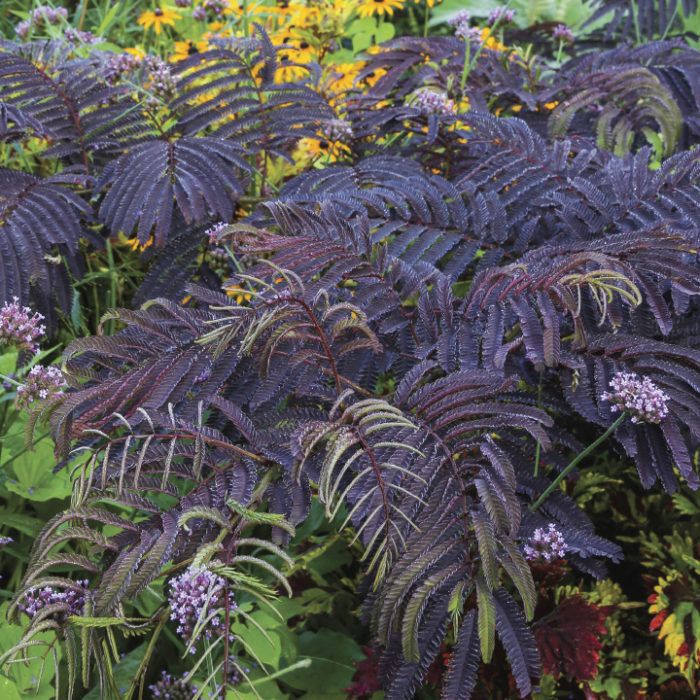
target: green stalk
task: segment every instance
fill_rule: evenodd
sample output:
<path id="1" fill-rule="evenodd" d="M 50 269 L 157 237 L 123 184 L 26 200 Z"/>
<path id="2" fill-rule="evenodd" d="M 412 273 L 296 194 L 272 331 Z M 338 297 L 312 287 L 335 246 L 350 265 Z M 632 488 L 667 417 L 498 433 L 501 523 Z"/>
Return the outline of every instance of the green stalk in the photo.
<path id="1" fill-rule="evenodd" d="M 425 11 L 423 31 L 423 37 L 428 37 L 428 27 L 430 15 L 430 9 L 429 5 L 428 0 L 426 0 L 425 5 Z"/>
<path id="2" fill-rule="evenodd" d="M 243 0 L 242 5 L 243 11 L 242 9 L 243 15 L 243 28 L 245 37 L 248 38 L 250 34 L 249 26 L 248 11 L 248 4 L 247 0 Z"/>
<path id="3" fill-rule="evenodd" d="M 541 457 L 541 443 L 538 439 L 535 454 L 534 475 L 536 478 L 539 474 L 539 469 Z M 544 372 L 540 370 L 540 374 L 537 393 L 537 407 L 541 409 L 541 404 L 543 385 L 543 380 Z"/>
<path id="4" fill-rule="evenodd" d="M 465 56 L 462 74 L 460 83 L 460 87 L 461 93 L 463 93 L 470 70 L 471 70 L 472 64 L 470 57 L 471 51 L 471 44 L 469 39 L 465 37 Z M 478 50 L 475 57 L 478 57 Z"/>
<path id="5" fill-rule="evenodd" d="M 106 246 L 109 271 L 110 287 L 110 294 L 108 308 L 116 309 L 117 305 L 117 271 L 115 265 L 113 250 L 110 240 L 107 237 Z M 107 329 L 110 336 L 114 331 L 114 320 L 110 320 Z"/>
<path id="6" fill-rule="evenodd" d="M 3 380 L 8 382 L 18 387 L 21 386 L 21 383 L 11 377 L 6 375 L 2 373 L 0 373 L 0 380 Z"/>
<path id="7" fill-rule="evenodd" d="M 627 418 L 628 414 L 624 411 L 610 426 L 607 430 L 592 443 L 575 457 L 559 474 L 551 483 L 534 503 L 530 507 L 530 511 L 536 511 L 567 476 L 581 461 L 605 441 L 622 423 Z"/>

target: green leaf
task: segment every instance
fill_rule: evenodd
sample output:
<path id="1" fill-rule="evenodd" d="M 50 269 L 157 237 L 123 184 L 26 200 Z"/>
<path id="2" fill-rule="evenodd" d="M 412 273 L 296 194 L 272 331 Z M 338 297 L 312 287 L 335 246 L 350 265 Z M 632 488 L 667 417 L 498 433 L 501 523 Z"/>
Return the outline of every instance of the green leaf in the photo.
<path id="1" fill-rule="evenodd" d="M 265 634 L 253 624 L 246 622 L 235 622 L 232 627 L 233 632 L 242 642 L 245 648 L 249 649 L 249 655 L 274 669 L 279 667 L 282 649 L 281 637 L 274 629 L 280 626 L 280 620 L 262 611 L 256 611 L 249 616 L 265 630 Z"/>
<path id="2" fill-rule="evenodd" d="M 0 676 L 0 696 L 5 700 L 21 700 L 21 696 L 16 684 L 11 679 L 4 676 Z"/>
<path id="3" fill-rule="evenodd" d="M 305 697 L 314 698 L 324 698 L 324 700 L 345 700 L 348 694 L 343 690 L 350 685 L 355 672 L 353 662 L 362 660 L 364 655 L 358 644 L 351 637 L 326 629 L 321 629 L 318 633 L 304 632 L 299 636 L 299 658 L 309 658 L 312 662 L 310 668 L 292 672 L 284 676 L 284 682 L 296 689 L 306 691 Z"/>
<path id="4" fill-rule="evenodd" d="M 24 436 L 17 434 L 9 437 L 4 444 L 3 454 L 8 458 L 18 455 L 12 462 L 8 470 L 11 474 L 5 484 L 6 488 L 10 491 L 29 500 L 38 502 L 53 499 L 66 499 L 72 492 L 71 483 L 66 468 L 57 473 L 52 472 L 55 462 L 52 441 L 48 438 L 41 440 L 35 444 L 32 450 L 24 450 Z"/>
<path id="5" fill-rule="evenodd" d="M 477 603 L 478 619 L 478 627 L 482 657 L 484 663 L 489 663 L 492 657 L 495 646 L 495 608 L 492 594 L 487 585 L 485 580 L 482 575 L 477 575 L 476 580 Z"/>
<path id="6" fill-rule="evenodd" d="M 13 374 L 16 370 L 18 353 L 13 351 L 8 351 L 0 355 L 0 373 L 7 375 Z"/>
<path id="7" fill-rule="evenodd" d="M 126 693 L 132 682 L 138 670 L 147 648 L 147 644 L 143 643 L 137 647 L 121 659 L 113 668 L 113 675 L 116 686 L 122 695 Z M 100 700 L 99 685 L 95 685 L 83 698 L 83 700 Z"/>
<path id="8" fill-rule="evenodd" d="M 5 668 L 5 676 L 1 677 L 9 680 L 16 690 L 21 698 L 32 698 L 32 700 L 51 700 L 56 696 L 52 683 L 55 673 L 52 651 L 48 648 L 50 643 L 55 641 L 55 636 L 52 632 L 37 634 L 33 639 L 40 641 L 46 644 L 32 647 L 27 650 L 27 657 L 31 659 L 28 664 L 20 663 L 10 663 Z M 24 630 L 21 625 L 12 625 L 8 623 L 6 618 L 7 604 L 3 604 L 0 608 L 0 618 L 3 622 L 0 626 L 0 656 L 20 643 Z M 12 693 L 12 685 L 7 685 L 8 693 L 4 693 L 5 687 L 0 683 L 0 698 L 14 700 Z M 61 655 L 59 647 L 58 656 L 60 661 Z"/>
<path id="9" fill-rule="evenodd" d="M 381 43 L 388 40 L 392 39 L 395 35 L 395 24 L 388 22 L 380 22 L 375 33 L 375 38 L 377 43 Z"/>

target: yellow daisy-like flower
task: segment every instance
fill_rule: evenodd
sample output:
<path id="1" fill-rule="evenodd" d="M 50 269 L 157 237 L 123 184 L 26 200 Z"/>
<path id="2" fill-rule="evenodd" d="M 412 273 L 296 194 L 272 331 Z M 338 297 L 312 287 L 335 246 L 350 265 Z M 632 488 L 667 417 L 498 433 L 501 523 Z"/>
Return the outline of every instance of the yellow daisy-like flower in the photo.
<path id="1" fill-rule="evenodd" d="M 338 140 L 332 141 L 321 138 L 301 138 L 293 155 L 295 164 L 304 168 L 315 162 L 320 161 L 328 163 L 334 162 L 344 155 L 351 153 L 350 147 Z"/>
<path id="2" fill-rule="evenodd" d="M 190 39 L 185 41 L 176 41 L 174 44 L 174 52 L 168 57 L 168 61 L 172 63 L 184 60 L 191 55 L 199 52 L 198 48 Z"/>
<path id="3" fill-rule="evenodd" d="M 481 39 L 485 46 L 485 47 L 495 51 L 501 52 L 509 50 L 507 49 L 509 48 L 499 41 L 496 37 L 492 35 L 491 29 L 487 27 L 481 28 Z"/>
<path id="4" fill-rule="evenodd" d="M 326 78 L 325 83 L 329 91 L 336 95 L 342 94 L 353 88 L 356 79 L 361 69 L 365 66 L 365 62 L 361 61 L 351 63 L 328 64 L 325 68 L 324 73 Z"/>
<path id="5" fill-rule="evenodd" d="M 240 305 L 251 300 L 252 294 L 245 292 L 241 285 L 237 284 L 234 284 L 226 287 L 225 288 L 226 295 L 235 299 L 236 303 Z"/>
<path id="6" fill-rule="evenodd" d="M 137 24 L 141 25 L 147 30 L 152 27 L 157 35 L 161 33 L 163 26 L 174 26 L 175 22 L 183 17 L 172 8 L 163 4 L 152 11 L 147 11 L 142 13 L 137 20 Z"/>
<path id="7" fill-rule="evenodd" d="M 145 50 L 140 47 L 136 46 L 134 47 L 125 48 L 124 51 L 129 54 L 140 60 L 144 58 L 146 54 Z"/>
<path id="8" fill-rule="evenodd" d="M 386 14 L 390 16 L 394 14 L 394 11 L 403 9 L 405 0 L 361 0 L 361 3 L 358 7 L 358 14 L 362 17 L 371 17 L 377 15 L 382 15 Z"/>
<path id="9" fill-rule="evenodd" d="M 120 232 L 115 243 L 120 246 L 128 247 L 133 251 L 143 251 L 154 244 L 154 240 L 153 236 L 150 236 L 146 242 L 142 244 L 138 238 L 129 238 L 122 232 Z"/>
<path id="10" fill-rule="evenodd" d="M 279 67 L 275 74 L 275 79 L 280 82 L 295 80 L 307 76 L 310 71 L 302 64 L 307 64 L 315 60 L 313 49 L 308 42 L 302 41 L 296 46 L 287 43 L 282 50 L 277 55 Z"/>
<path id="11" fill-rule="evenodd" d="M 441 0 L 415 0 L 413 1 L 417 4 L 425 4 L 428 8 L 432 9 L 435 5 L 439 4 L 443 1 Z"/>

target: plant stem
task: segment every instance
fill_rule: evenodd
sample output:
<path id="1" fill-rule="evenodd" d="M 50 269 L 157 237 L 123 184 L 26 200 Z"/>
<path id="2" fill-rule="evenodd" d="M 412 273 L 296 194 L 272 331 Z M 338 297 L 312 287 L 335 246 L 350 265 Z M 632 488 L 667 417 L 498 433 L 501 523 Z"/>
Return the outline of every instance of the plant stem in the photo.
<path id="1" fill-rule="evenodd" d="M 606 440 L 622 423 L 627 417 L 627 413 L 623 412 L 609 427 L 605 432 L 580 453 L 564 468 L 539 497 L 530 507 L 530 511 L 536 511 L 574 468 L 587 456 Z"/>
<path id="2" fill-rule="evenodd" d="M 242 4 L 243 24 L 243 28 L 245 37 L 248 38 L 250 34 L 248 12 L 248 4 L 247 0 L 243 0 Z"/>
<path id="3" fill-rule="evenodd" d="M 471 62 L 470 58 L 471 50 L 471 44 L 469 38 L 465 38 L 465 55 L 463 69 L 460 84 L 460 89 L 461 93 L 463 93 L 469 73 L 471 69 Z"/>
<path id="4" fill-rule="evenodd" d="M 428 0 L 426 0 L 425 5 L 425 11 L 423 31 L 423 37 L 427 37 L 428 35 L 430 13 L 430 9 Z"/>
<path id="5" fill-rule="evenodd" d="M 0 373 L 0 380 L 6 381 L 18 387 L 21 386 L 21 382 L 18 381 L 13 378 L 2 373 Z"/>
<path id="6" fill-rule="evenodd" d="M 539 475 L 539 469 L 541 457 L 541 442 L 538 440 L 537 442 L 535 456 L 534 473 L 535 478 Z M 540 370 L 540 374 L 537 393 L 537 407 L 541 409 L 541 404 L 543 384 L 543 380 L 544 372 Z"/>
<path id="7" fill-rule="evenodd" d="M 113 250 L 110 240 L 107 237 L 106 242 L 106 247 L 109 271 L 110 289 L 110 296 L 108 306 L 107 308 L 116 309 L 117 305 L 117 272 L 115 265 Z M 113 334 L 115 321 L 111 319 L 108 324 L 107 329 L 109 335 Z"/>

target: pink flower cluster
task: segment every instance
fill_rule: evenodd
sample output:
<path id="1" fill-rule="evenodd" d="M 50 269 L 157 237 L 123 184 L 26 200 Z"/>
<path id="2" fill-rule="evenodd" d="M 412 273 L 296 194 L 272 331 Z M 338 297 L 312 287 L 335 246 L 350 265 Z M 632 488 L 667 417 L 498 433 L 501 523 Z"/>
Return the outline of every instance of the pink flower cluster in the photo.
<path id="1" fill-rule="evenodd" d="M 19 610 L 25 613 L 31 618 L 35 616 L 45 607 L 56 605 L 62 605 L 65 609 L 57 615 L 58 620 L 63 622 L 70 616 L 82 615 L 89 584 L 88 580 L 76 580 L 77 589 L 71 588 L 64 590 L 60 590 L 50 586 L 34 589 L 29 589 L 25 594 L 22 600 L 18 605 Z"/>
<path id="2" fill-rule="evenodd" d="M 18 348 L 34 352 L 38 349 L 38 340 L 45 334 L 45 326 L 41 324 L 45 317 L 37 312 L 33 313 L 29 307 L 21 307 L 18 297 L 13 297 L 13 301 L 4 303 L 0 310 L 0 345 L 13 345 Z"/>
<path id="3" fill-rule="evenodd" d="M 668 408 L 667 403 L 670 397 L 647 377 L 641 378 L 636 374 L 631 372 L 617 372 L 610 382 L 611 391 L 606 391 L 601 395 L 601 399 L 612 403 L 611 411 L 625 411 L 631 414 L 632 423 L 660 423 L 668 414 Z"/>
<path id="4" fill-rule="evenodd" d="M 454 115 L 456 111 L 456 106 L 453 100 L 449 99 L 445 93 L 433 91 L 429 89 L 422 89 L 416 93 L 412 102 L 412 106 L 416 107 L 421 113 L 427 116 L 434 114 L 442 116 L 447 116 Z"/>
<path id="5" fill-rule="evenodd" d="M 531 561 L 540 560 L 547 562 L 563 558 L 567 550 L 567 547 L 563 535 L 556 527 L 554 523 L 550 523 L 547 529 L 541 528 L 537 528 L 534 532 L 529 541 L 524 547 L 524 553 L 526 558 Z"/>
<path id="6" fill-rule="evenodd" d="M 61 372 L 57 367 L 36 365 L 27 374 L 25 383 L 17 388 L 16 401 L 16 407 L 21 410 L 29 408 L 31 404 L 42 401 L 59 392 L 67 385 Z"/>
<path id="7" fill-rule="evenodd" d="M 226 580 L 205 567 L 190 566 L 186 571 L 171 580 L 168 599 L 171 610 L 171 620 L 178 623 L 177 632 L 187 644 L 194 640 L 193 635 L 202 633 L 206 639 L 210 639 L 215 631 L 221 630 L 223 607 L 226 601 Z M 233 600 L 233 593 L 229 592 L 229 609 L 233 610 L 236 606 Z M 189 653 L 195 654 L 195 647 L 193 643 Z"/>

